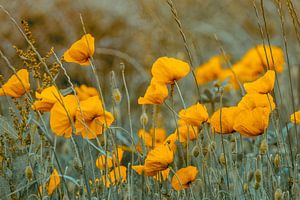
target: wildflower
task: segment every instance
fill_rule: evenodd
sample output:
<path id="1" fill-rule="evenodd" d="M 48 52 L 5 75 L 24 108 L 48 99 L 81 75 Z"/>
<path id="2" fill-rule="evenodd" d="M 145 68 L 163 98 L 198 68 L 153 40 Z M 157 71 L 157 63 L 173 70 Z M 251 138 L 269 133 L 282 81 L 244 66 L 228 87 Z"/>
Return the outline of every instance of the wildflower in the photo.
<path id="1" fill-rule="evenodd" d="M 51 86 L 47 88 L 46 88 L 39 93 L 40 92 L 36 92 L 36 96 L 37 100 L 33 103 L 32 107 L 34 110 L 38 110 L 44 112 L 49 112 L 52 108 L 56 102 L 61 101 L 62 97 L 61 93 L 58 90 L 55 86 Z"/>
<path id="2" fill-rule="evenodd" d="M 184 168 L 179 169 L 176 173 L 177 174 L 173 176 L 172 181 L 172 187 L 177 191 L 179 191 L 188 188 L 193 181 L 195 181 L 197 176 L 198 172 L 197 168 L 193 166 L 189 166 Z"/>
<path id="3" fill-rule="evenodd" d="M 177 128 L 179 129 L 176 129 L 174 133 L 177 137 L 177 139 L 179 134 L 179 141 L 182 142 L 187 142 L 189 140 L 191 141 L 197 139 L 198 135 L 198 127 L 196 126 L 186 125 L 182 125 Z"/>
<path id="4" fill-rule="evenodd" d="M 237 107 L 223 107 L 221 112 L 221 109 L 218 110 L 214 113 L 209 121 L 212 128 L 215 132 L 225 134 L 229 134 L 234 132 L 233 125 L 234 127 L 234 122 L 238 114 L 238 113 L 242 110 Z M 220 117 L 221 119 L 221 124 L 220 121 Z M 221 131 L 221 127 L 222 125 L 222 129 Z M 221 117 L 220 115 L 221 113 Z"/>
<path id="5" fill-rule="evenodd" d="M 79 100 L 82 101 L 88 99 L 90 97 L 97 96 L 98 94 L 97 89 L 93 87 L 89 87 L 83 84 L 79 87 L 75 87 L 75 90 Z"/>
<path id="6" fill-rule="evenodd" d="M 117 167 L 111 171 L 110 172 L 107 178 L 104 174 L 102 177 L 102 180 L 105 186 L 108 188 L 112 185 L 116 185 L 118 183 L 123 183 L 127 181 L 127 168 L 123 166 L 118 166 L 120 167 Z"/>
<path id="7" fill-rule="evenodd" d="M 238 107 L 241 109 L 246 109 L 251 110 L 258 107 L 268 108 L 271 111 L 275 109 L 275 104 L 272 96 L 267 94 L 252 93 L 250 94 L 246 94 L 241 100 L 238 104 Z"/>
<path id="8" fill-rule="evenodd" d="M 157 174 L 157 172 L 167 169 L 170 163 L 171 164 L 173 162 L 174 156 L 173 152 L 168 146 L 164 145 L 159 145 L 149 152 L 145 160 L 145 165 L 144 163 L 145 171 L 145 175 L 148 176 L 153 176 Z"/>
<path id="9" fill-rule="evenodd" d="M 300 124 L 300 111 L 298 111 L 290 115 L 290 119 L 291 123 Z"/>
<path id="10" fill-rule="evenodd" d="M 165 181 L 166 181 L 169 175 L 170 171 L 170 169 L 168 168 L 164 170 L 157 173 L 157 175 L 153 177 L 154 179 L 160 182 Z"/>
<path id="11" fill-rule="evenodd" d="M 117 152 L 113 153 L 112 158 L 105 156 L 107 155 L 102 155 L 97 158 L 96 163 L 96 167 L 101 170 L 103 170 L 107 167 L 109 169 L 113 167 L 113 166 L 117 166 L 121 161 L 122 160 L 124 151 L 120 148 L 117 148 Z"/>
<path id="12" fill-rule="evenodd" d="M 265 74 L 265 75 L 253 82 L 249 83 L 245 83 L 244 86 L 245 89 L 247 93 L 256 93 L 265 94 L 269 93 L 273 90 L 274 86 L 275 78 L 275 72 L 272 70 L 268 70 Z"/>
<path id="13" fill-rule="evenodd" d="M 178 139 L 177 133 L 172 133 L 174 134 L 171 134 L 167 137 L 163 143 L 163 145 L 167 146 L 174 152 L 176 151 L 177 145 L 176 147 L 176 142 Z"/>
<path id="14" fill-rule="evenodd" d="M 233 127 L 236 131 L 245 136 L 255 136 L 263 134 L 267 127 L 268 127 L 270 110 L 267 108 L 262 107 L 258 107 L 251 110 L 246 109 L 241 111 L 237 116 L 234 121 L 234 125 Z"/>
<path id="15" fill-rule="evenodd" d="M 151 82 L 144 96 L 145 97 L 139 97 L 138 102 L 138 104 L 162 104 L 168 96 L 168 89 L 166 85 L 159 82 L 154 78 L 152 78 Z"/>
<path id="16" fill-rule="evenodd" d="M 222 71 L 222 64 L 224 61 L 225 60 L 221 57 L 223 56 L 213 56 L 208 62 L 204 64 L 199 66 L 195 71 L 197 82 L 197 84 L 204 84 L 206 83 L 214 80 L 217 79 Z"/>
<path id="17" fill-rule="evenodd" d="M 184 77 L 190 72 L 190 68 L 189 64 L 178 59 L 166 57 L 159 57 L 154 63 L 151 70 L 152 74 L 153 77 L 159 82 L 166 84 L 174 84 L 174 81 L 177 81 Z"/>
<path id="18" fill-rule="evenodd" d="M 12 75 L 6 83 L 2 85 L 2 88 L 0 88 L 0 96 L 8 96 L 16 98 L 18 98 L 22 96 L 27 92 L 25 91 L 29 91 L 30 87 L 29 78 L 29 72 L 25 69 L 20 69 L 16 74 Z"/>
<path id="19" fill-rule="evenodd" d="M 89 65 L 89 60 L 93 55 L 95 50 L 94 45 L 94 37 L 89 34 L 85 34 L 82 38 L 74 43 L 64 54 L 64 60 L 68 62 L 71 62 L 76 63 L 82 65 Z"/>
<path id="20" fill-rule="evenodd" d="M 54 169 L 50 177 L 50 178 L 48 186 L 48 196 L 51 196 L 54 191 L 58 186 L 60 183 L 60 178 L 58 173 L 56 169 Z"/>
<path id="21" fill-rule="evenodd" d="M 208 114 L 207 110 L 205 106 L 199 103 L 198 103 L 194 105 L 193 105 L 186 109 L 180 111 L 179 114 L 179 118 L 184 121 L 188 124 L 194 126 L 200 126 L 202 123 L 207 121 L 208 119 Z"/>
<path id="22" fill-rule="evenodd" d="M 62 98 L 62 101 L 59 101 L 55 103 L 50 112 L 50 125 L 51 129 L 54 133 L 55 134 L 59 136 L 63 136 L 67 138 L 71 137 L 72 133 L 72 124 L 75 120 L 76 111 L 78 106 L 78 104 L 75 96 L 73 95 L 66 95 L 68 96 Z"/>
<path id="23" fill-rule="evenodd" d="M 91 97 L 86 100 L 80 102 L 80 107 L 77 109 L 76 114 L 76 120 L 75 124 L 76 130 L 76 134 L 81 133 L 82 137 L 90 139 L 96 138 L 98 134 L 99 135 L 103 133 L 105 129 L 111 125 L 114 120 L 114 118 L 112 114 L 111 113 L 104 110 L 103 109 L 101 101 L 98 96 L 93 96 L 95 97 Z"/>

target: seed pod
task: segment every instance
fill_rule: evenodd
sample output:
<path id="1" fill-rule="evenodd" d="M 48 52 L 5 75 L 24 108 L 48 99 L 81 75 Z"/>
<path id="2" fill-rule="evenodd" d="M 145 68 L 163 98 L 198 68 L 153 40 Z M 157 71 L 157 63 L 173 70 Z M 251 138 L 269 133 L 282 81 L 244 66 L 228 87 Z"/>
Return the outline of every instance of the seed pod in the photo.
<path id="1" fill-rule="evenodd" d="M 198 146 L 197 145 L 193 147 L 195 148 L 192 149 L 192 154 L 195 158 L 199 156 L 200 152 L 200 150 Z"/>
<path id="2" fill-rule="evenodd" d="M 143 112 L 141 116 L 140 117 L 140 123 L 144 126 L 146 126 L 148 122 L 148 117 L 146 113 L 147 112 Z"/>
<path id="3" fill-rule="evenodd" d="M 259 183 L 261 182 L 262 174 L 261 170 L 257 169 L 255 172 L 255 180 L 258 184 Z"/>
<path id="4" fill-rule="evenodd" d="M 28 180 L 31 181 L 33 176 L 33 172 L 31 166 L 27 166 L 25 169 L 25 175 Z"/>
<path id="5" fill-rule="evenodd" d="M 278 168 L 280 167 L 281 159 L 279 154 L 276 154 L 273 161 L 275 168 L 279 169 Z"/>
<path id="6" fill-rule="evenodd" d="M 122 99 L 122 95 L 118 88 L 114 88 L 112 92 L 113 99 L 116 104 L 119 104 L 120 103 Z"/>
<path id="7" fill-rule="evenodd" d="M 219 161 L 222 165 L 226 165 L 226 159 L 224 153 L 221 153 L 219 159 Z"/>
<path id="8" fill-rule="evenodd" d="M 260 187 L 260 182 L 255 182 L 255 187 L 254 185 L 255 190 L 258 190 Z"/>
<path id="9" fill-rule="evenodd" d="M 275 196 L 274 194 L 275 197 L 275 200 L 281 200 L 282 194 L 282 190 L 278 188 L 275 192 Z"/>
<path id="10" fill-rule="evenodd" d="M 249 187 L 248 183 L 244 183 L 243 186 L 243 190 L 246 194 L 247 191 L 248 193 Z"/>
<path id="11" fill-rule="evenodd" d="M 73 167 L 80 172 L 82 171 L 82 165 L 80 160 L 78 159 L 80 158 L 75 157 L 73 160 Z"/>
<path id="12" fill-rule="evenodd" d="M 268 150 L 268 145 L 266 140 L 265 139 L 263 140 L 262 141 L 260 145 L 260 154 L 266 154 Z"/>

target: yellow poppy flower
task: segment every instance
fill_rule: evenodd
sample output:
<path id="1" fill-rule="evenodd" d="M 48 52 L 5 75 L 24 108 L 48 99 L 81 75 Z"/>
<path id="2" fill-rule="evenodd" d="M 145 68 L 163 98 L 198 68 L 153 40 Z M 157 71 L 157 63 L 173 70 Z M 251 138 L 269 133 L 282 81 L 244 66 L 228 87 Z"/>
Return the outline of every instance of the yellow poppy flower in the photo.
<path id="1" fill-rule="evenodd" d="M 66 95 L 68 96 L 62 98 L 62 102 L 56 102 L 52 108 L 50 112 L 50 126 L 53 133 L 59 136 L 63 136 L 67 138 L 71 137 L 72 133 L 72 120 L 74 123 L 75 119 L 75 116 L 78 105 L 76 98 L 74 95 Z"/>
<path id="2" fill-rule="evenodd" d="M 258 107 L 262 107 L 267 108 L 271 111 L 274 110 L 276 105 L 275 104 L 271 95 L 267 94 L 252 93 L 250 94 L 246 94 L 241 100 L 238 104 L 238 107 L 241 109 L 246 109 L 251 110 Z"/>
<path id="3" fill-rule="evenodd" d="M 29 73 L 26 69 L 22 69 L 18 71 L 17 71 L 16 75 L 12 75 L 6 83 L 2 85 L 2 88 L 0 88 L 0 96 L 8 96 L 16 98 L 18 98 L 22 96 L 27 92 L 25 91 L 29 91 L 30 87 L 29 78 Z"/>
<path id="4" fill-rule="evenodd" d="M 37 92 L 36 93 L 36 97 L 38 99 L 34 102 L 32 106 L 33 110 L 38 110 L 44 112 L 49 112 L 52 108 L 56 102 L 61 100 L 63 96 L 61 94 L 55 86 L 51 86 L 49 87 L 44 89 L 41 93 Z"/>
<path id="5" fill-rule="evenodd" d="M 71 62 L 76 63 L 82 65 L 90 65 L 89 60 L 93 55 L 95 50 L 94 43 L 94 38 L 93 36 L 89 34 L 85 34 L 82 38 L 74 43 L 64 54 L 64 60 L 68 62 Z"/>
<path id="6" fill-rule="evenodd" d="M 245 89 L 247 93 L 256 93 L 265 94 L 269 93 L 273 90 L 275 81 L 275 72 L 272 70 L 268 70 L 265 74 L 265 75 L 255 81 L 249 83 L 245 83 L 244 86 Z"/>
<path id="7" fill-rule="evenodd" d="M 184 77 L 190 72 L 190 68 L 189 64 L 185 62 L 178 59 L 166 57 L 159 57 L 154 63 L 151 70 L 152 74 L 153 77 L 159 82 L 166 84 L 173 84 L 174 82 L 179 80 Z"/>
<path id="8" fill-rule="evenodd" d="M 117 148 L 117 152 L 114 152 L 112 156 L 112 158 L 108 157 L 107 157 L 104 155 L 99 156 L 96 161 L 96 167 L 101 170 L 103 170 L 107 167 L 109 169 L 113 167 L 113 166 L 117 166 L 121 161 L 122 160 L 124 151 L 120 148 Z M 117 161 L 118 159 L 118 163 Z"/>
<path id="9" fill-rule="evenodd" d="M 105 187 L 109 188 L 110 186 L 115 185 L 118 183 L 123 183 L 127 181 L 127 168 L 123 166 L 119 166 L 121 167 L 117 167 L 111 171 L 110 172 L 107 177 L 104 174 L 102 177 L 102 181 L 105 186 Z"/>
<path id="10" fill-rule="evenodd" d="M 113 116 L 110 112 L 104 111 L 102 106 L 101 101 L 98 96 L 93 96 L 95 97 L 91 97 L 86 100 L 80 102 L 80 108 L 77 109 L 76 116 L 76 120 L 75 125 L 77 134 L 81 133 L 82 137 L 84 138 L 93 139 L 97 137 L 97 135 L 101 135 L 105 130 L 105 129 L 111 125 L 114 120 Z"/>
<path id="11" fill-rule="evenodd" d="M 190 141 L 195 140 L 197 139 L 199 131 L 198 132 L 198 128 L 197 126 L 193 126 L 186 124 L 185 125 L 181 125 L 176 129 L 174 133 L 177 137 L 178 139 L 178 133 L 180 138 L 179 141 L 183 143 L 183 142 L 187 142 L 189 138 Z"/>
<path id="12" fill-rule="evenodd" d="M 175 174 L 172 179 L 172 187 L 177 191 L 179 191 L 188 188 L 193 181 L 195 181 L 197 176 L 198 172 L 197 168 L 193 166 L 189 166 L 184 168 L 179 169 L 176 173 L 176 177 Z"/>
<path id="13" fill-rule="evenodd" d="M 300 124 L 300 111 L 298 111 L 290 115 L 290 119 L 291 123 L 293 123 Z M 295 119 L 296 116 L 296 121 Z"/>
<path id="14" fill-rule="evenodd" d="M 50 177 L 49 183 L 48 186 L 48 196 L 51 196 L 55 189 L 59 186 L 60 182 L 60 177 L 56 169 L 54 169 Z"/>
<path id="15" fill-rule="evenodd" d="M 75 90 L 77 94 L 79 100 L 82 101 L 88 99 L 90 97 L 97 96 L 98 94 L 97 89 L 93 87 L 87 87 L 86 85 L 82 85 L 79 87 L 75 87 Z"/>
<path id="16" fill-rule="evenodd" d="M 168 96 L 168 89 L 166 85 L 159 82 L 156 79 L 152 78 L 151 82 L 145 93 L 144 97 L 139 97 L 138 102 L 138 104 L 162 104 Z"/>
<path id="17" fill-rule="evenodd" d="M 208 113 L 206 108 L 205 105 L 203 105 L 199 103 L 193 105 L 186 109 L 181 110 L 179 113 L 179 118 L 184 121 L 188 124 L 194 126 L 200 126 L 202 123 L 207 121 L 208 119 Z"/>

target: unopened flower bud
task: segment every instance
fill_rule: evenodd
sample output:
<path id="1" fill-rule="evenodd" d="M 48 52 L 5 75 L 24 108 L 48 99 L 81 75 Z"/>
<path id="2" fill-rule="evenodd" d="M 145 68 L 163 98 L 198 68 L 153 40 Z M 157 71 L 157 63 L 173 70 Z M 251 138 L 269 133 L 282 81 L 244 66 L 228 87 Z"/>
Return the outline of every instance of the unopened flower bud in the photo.
<path id="1" fill-rule="evenodd" d="M 274 194 L 275 198 L 275 200 L 281 200 L 282 194 L 282 193 L 281 189 L 277 189 L 275 192 L 275 196 Z"/>
<path id="2" fill-rule="evenodd" d="M 120 103 L 122 99 L 122 95 L 118 88 L 114 88 L 112 93 L 113 99 L 116 104 L 119 104 Z"/>
<path id="3" fill-rule="evenodd" d="M 266 154 L 268 150 L 268 145 L 266 140 L 265 139 L 263 140 L 262 141 L 260 145 L 260 154 Z"/>
<path id="4" fill-rule="evenodd" d="M 26 177 L 29 181 L 32 180 L 33 175 L 33 171 L 31 167 L 32 166 L 27 166 L 25 169 L 25 175 Z"/>
<path id="5" fill-rule="evenodd" d="M 141 116 L 140 117 L 140 122 L 143 126 L 147 125 L 148 121 L 148 117 L 146 113 L 147 112 L 143 112 Z"/>

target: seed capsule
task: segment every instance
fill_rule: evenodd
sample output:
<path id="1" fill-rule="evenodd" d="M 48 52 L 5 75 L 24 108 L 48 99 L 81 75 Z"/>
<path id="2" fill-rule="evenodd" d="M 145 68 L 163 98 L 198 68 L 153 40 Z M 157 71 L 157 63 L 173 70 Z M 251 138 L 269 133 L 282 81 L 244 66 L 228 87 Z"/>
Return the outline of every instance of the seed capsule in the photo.
<path id="1" fill-rule="evenodd" d="M 33 176 L 33 172 L 31 166 L 27 166 L 25 169 L 25 175 L 28 180 L 31 181 Z"/>
<path id="2" fill-rule="evenodd" d="M 114 88 L 112 93 L 114 102 L 117 104 L 119 104 L 120 103 L 122 99 L 122 95 L 118 88 Z"/>
<path id="3" fill-rule="evenodd" d="M 192 155 L 195 157 L 198 157 L 200 153 L 200 150 L 198 146 L 195 146 L 192 151 Z"/>
<path id="4" fill-rule="evenodd" d="M 280 166 L 281 159 L 279 154 L 276 154 L 274 158 L 274 161 L 273 161 L 275 168 L 279 168 Z"/>
<path id="5" fill-rule="evenodd" d="M 140 117 L 140 123 L 144 126 L 146 126 L 148 122 L 148 117 L 146 113 L 147 112 L 143 112 L 141 116 Z"/>
<path id="6" fill-rule="evenodd" d="M 255 180 L 258 184 L 259 183 L 261 182 L 262 174 L 261 170 L 257 169 L 255 172 Z"/>
<path id="7" fill-rule="evenodd" d="M 281 188 L 280 190 L 279 188 L 275 191 L 275 195 L 273 196 L 275 196 L 275 200 L 281 200 L 282 194 Z"/>
<path id="8" fill-rule="evenodd" d="M 266 154 L 268 150 L 268 145 L 266 140 L 265 139 L 263 140 L 262 141 L 260 145 L 260 154 Z"/>

